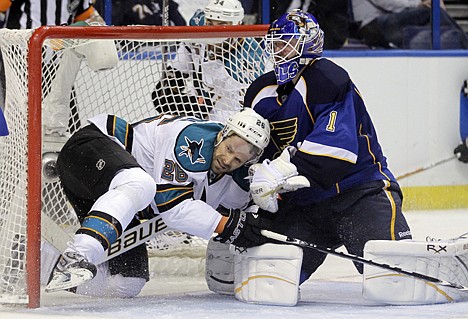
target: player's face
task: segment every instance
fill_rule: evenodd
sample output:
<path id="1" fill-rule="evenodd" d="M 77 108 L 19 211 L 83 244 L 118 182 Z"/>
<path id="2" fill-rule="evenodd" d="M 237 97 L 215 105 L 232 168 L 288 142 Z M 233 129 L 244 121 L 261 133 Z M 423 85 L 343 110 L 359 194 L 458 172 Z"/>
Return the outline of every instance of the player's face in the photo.
<path id="1" fill-rule="evenodd" d="M 206 19 L 206 25 L 209 26 L 216 26 L 231 25 L 234 23 L 230 21 L 223 21 L 208 19 Z"/>
<path id="2" fill-rule="evenodd" d="M 279 39 L 273 42 L 273 50 L 275 58 L 276 59 L 277 58 L 283 60 L 287 60 L 285 61 L 292 59 L 298 55 L 298 52 L 296 48 L 298 39 L 292 38 L 288 39 Z"/>
<path id="3" fill-rule="evenodd" d="M 213 153 L 213 157 L 211 165 L 211 170 L 216 174 L 221 174 L 228 173 L 242 166 L 249 160 L 253 158 L 253 145 L 236 135 L 231 135 L 223 140 L 215 149 Z"/>

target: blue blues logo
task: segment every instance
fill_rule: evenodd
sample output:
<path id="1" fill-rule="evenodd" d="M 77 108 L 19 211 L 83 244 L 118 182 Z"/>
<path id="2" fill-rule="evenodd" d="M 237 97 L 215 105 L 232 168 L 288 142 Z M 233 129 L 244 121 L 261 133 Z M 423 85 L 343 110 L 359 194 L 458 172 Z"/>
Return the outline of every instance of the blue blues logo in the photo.
<path id="1" fill-rule="evenodd" d="M 177 155 L 180 156 L 185 156 L 190 159 L 191 164 L 197 164 L 195 163 L 205 164 L 206 162 L 205 158 L 204 157 L 201 153 L 204 143 L 204 139 L 200 139 L 200 141 L 192 140 L 190 140 L 187 136 L 183 137 L 185 138 L 186 145 L 181 145 L 180 147 L 182 151 Z"/>
<path id="2" fill-rule="evenodd" d="M 299 65 L 297 61 L 288 61 L 290 62 L 285 62 L 280 64 L 276 64 L 275 67 L 275 72 L 277 80 L 278 85 L 284 84 L 285 83 L 293 79 L 298 73 L 299 69 Z"/>

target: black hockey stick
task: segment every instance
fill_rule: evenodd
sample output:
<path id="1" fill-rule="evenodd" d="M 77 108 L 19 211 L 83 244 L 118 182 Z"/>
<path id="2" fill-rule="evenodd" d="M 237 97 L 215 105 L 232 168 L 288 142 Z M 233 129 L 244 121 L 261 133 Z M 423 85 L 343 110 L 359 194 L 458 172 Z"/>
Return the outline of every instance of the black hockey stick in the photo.
<path id="1" fill-rule="evenodd" d="M 261 234 L 266 237 L 281 242 L 305 248 L 313 249 L 324 253 L 333 255 L 364 264 L 370 265 L 389 270 L 412 277 L 439 285 L 457 289 L 461 291 L 468 291 L 468 287 L 456 283 L 450 282 L 423 274 L 404 270 L 398 267 L 372 261 L 359 256 L 333 250 L 333 249 L 325 247 L 280 234 L 266 230 L 262 230 Z"/>

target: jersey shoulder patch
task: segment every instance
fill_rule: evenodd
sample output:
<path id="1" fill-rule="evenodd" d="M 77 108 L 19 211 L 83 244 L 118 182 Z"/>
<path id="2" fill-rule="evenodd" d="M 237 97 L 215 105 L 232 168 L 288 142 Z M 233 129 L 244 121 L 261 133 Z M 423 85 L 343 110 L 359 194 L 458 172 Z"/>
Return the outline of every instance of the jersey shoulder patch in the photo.
<path id="1" fill-rule="evenodd" d="M 208 122 L 192 123 L 181 130 L 176 140 L 174 151 L 174 155 L 181 166 L 185 171 L 196 172 L 208 171 L 211 165 L 213 150 L 217 134 L 222 130 L 223 126 L 221 123 Z"/>

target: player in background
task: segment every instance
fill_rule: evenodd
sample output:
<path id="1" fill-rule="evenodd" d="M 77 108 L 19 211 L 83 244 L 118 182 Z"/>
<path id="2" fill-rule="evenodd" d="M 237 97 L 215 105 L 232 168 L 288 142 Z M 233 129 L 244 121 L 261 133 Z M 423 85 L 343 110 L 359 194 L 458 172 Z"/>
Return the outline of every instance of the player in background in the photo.
<path id="1" fill-rule="evenodd" d="M 75 95 L 72 88 L 82 60 L 86 61 L 87 65 L 94 71 L 106 70 L 115 67 L 118 61 L 117 52 L 113 41 L 105 40 L 88 41 L 84 40 L 56 41 L 51 40 L 51 47 L 60 54 L 53 54 L 61 59 L 48 59 L 51 55 L 44 54 L 45 60 L 50 70 L 55 70 L 54 79 L 48 87 L 43 88 L 46 93 L 43 103 L 43 130 L 44 136 L 43 153 L 57 153 L 63 145 L 70 133 L 74 132 L 80 125 L 75 99 Z M 26 0 L 22 1 L 0 0 L 0 9 L 5 16 L 4 27 L 11 29 L 33 29 L 46 25 L 67 25 L 76 26 L 97 25 L 104 26 L 104 21 L 93 5 L 94 1 L 85 0 L 71 1 L 61 1 L 57 0 L 37 1 Z"/>
<path id="2" fill-rule="evenodd" d="M 149 278 L 146 245 L 141 245 L 96 267 L 93 263 L 101 258 L 105 250 L 119 237 L 123 230 L 139 224 L 137 212 L 148 208 L 161 216 L 169 227 L 208 239 L 217 232 L 220 241 L 248 247 L 263 244 L 267 240 L 259 234 L 259 229 L 267 227 L 269 221 L 245 211 L 250 198 L 247 177 L 248 165 L 257 162 L 269 140 L 269 126 L 267 121 L 250 109 L 231 115 L 224 125 L 219 122 L 202 120 L 192 117 L 162 115 L 131 124 L 113 115 L 99 115 L 89 120 L 90 124 L 72 135 L 59 154 L 57 168 L 63 188 L 81 223 L 81 227 L 76 233 L 74 240 L 61 256 L 54 270 L 46 291 L 54 291 L 71 288 L 82 294 L 128 297 L 137 295 Z M 227 216 L 221 215 L 216 209 L 221 206 L 230 209 Z"/>
<path id="3" fill-rule="evenodd" d="M 244 105 L 251 108 L 271 122 L 271 139 L 261 158 L 274 159 L 256 167 L 251 184 L 252 197 L 260 207 L 275 214 L 273 230 L 280 233 L 333 249 L 344 246 L 349 253 L 362 256 L 365 242 L 373 239 L 394 240 L 411 239 L 411 231 L 402 212 L 402 193 L 398 183 L 390 170 L 377 138 L 376 130 L 367 111 L 361 94 L 344 69 L 326 58 L 321 58 L 323 46 L 323 33 L 316 20 L 310 13 L 294 10 L 283 15 L 272 23 L 266 36 L 266 49 L 274 63 L 274 70 L 263 75 L 253 82 L 246 93 Z M 281 195 L 281 201 L 277 198 L 278 190 L 284 177 L 282 167 L 294 165 L 298 174 L 306 177 L 310 185 Z M 307 248 L 303 253 L 300 283 L 306 281 L 325 260 L 326 254 Z M 362 264 L 355 264 L 358 271 L 362 273 Z"/>
<path id="4" fill-rule="evenodd" d="M 112 0 L 112 24 L 116 26 L 135 25 L 154 25 L 159 26 L 163 25 L 163 4 L 164 0 Z M 172 0 L 168 0 L 169 10 L 169 26 L 184 26 L 187 24 L 185 20 L 178 9 L 179 4 Z"/>
<path id="5" fill-rule="evenodd" d="M 3 112 L 3 108 L 0 108 L 0 136 L 5 136 L 9 134 L 8 129 L 7 123 L 4 116 Z"/>
<path id="6" fill-rule="evenodd" d="M 264 61 L 258 58 L 263 56 L 263 50 L 255 39 L 251 38 L 229 39 L 208 39 L 201 43 L 181 43 L 174 58 L 168 62 L 167 69 L 162 80 L 156 84 L 156 88 L 152 93 L 152 97 L 155 108 L 160 113 L 185 114 L 205 118 L 208 113 L 210 119 L 224 121 L 231 112 L 240 110 L 245 90 L 253 80 L 263 73 L 265 66 Z M 241 3 L 237 0 L 210 0 L 204 10 L 198 10 L 190 20 L 190 26 L 210 26 L 241 25 L 244 15 L 244 11 Z"/>
<path id="7" fill-rule="evenodd" d="M 454 150 L 454 154 L 457 156 L 458 160 L 464 163 L 468 163 L 468 149 L 467 145 L 468 139 L 468 80 L 465 80 L 463 83 L 460 94 L 460 121 L 459 126 L 460 132 L 461 142 Z"/>

